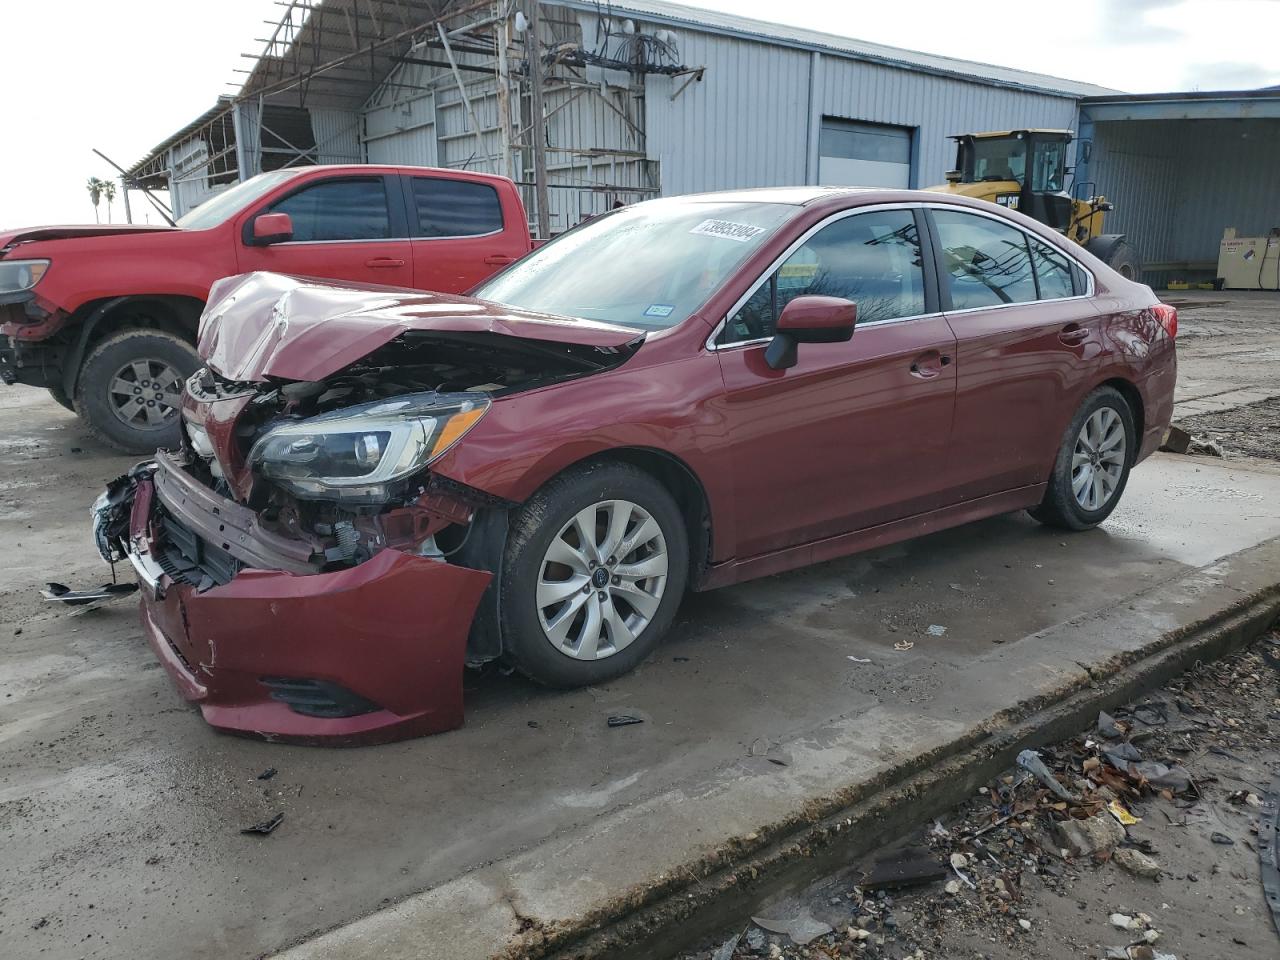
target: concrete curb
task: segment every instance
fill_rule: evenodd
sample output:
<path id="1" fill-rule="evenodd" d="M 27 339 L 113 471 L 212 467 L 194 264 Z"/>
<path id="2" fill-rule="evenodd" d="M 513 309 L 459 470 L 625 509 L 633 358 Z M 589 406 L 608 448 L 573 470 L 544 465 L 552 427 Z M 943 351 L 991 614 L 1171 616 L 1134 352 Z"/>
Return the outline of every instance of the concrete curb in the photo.
<path id="1" fill-rule="evenodd" d="M 671 886 L 660 898 L 614 918 L 589 918 L 595 929 L 561 929 L 538 951 L 525 944 L 504 954 L 504 958 L 573 958 L 579 960 L 646 960 L 676 952 L 738 920 L 771 893 L 818 879 L 953 807 L 1010 766 L 1019 751 L 1068 738 L 1095 721 L 1098 712 L 1129 701 L 1202 662 L 1213 662 L 1249 644 L 1280 617 L 1280 583 L 1242 599 L 1214 617 L 1165 633 L 1143 650 L 1092 669 L 1087 685 L 1065 684 L 1057 695 L 1039 696 L 1012 707 L 1003 717 L 993 718 L 988 736 L 963 740 L 895 771 L 898 776 L 866 784 L 848 797 L 833 798 L 831 808 L 804 811 L 813 821 L 801 827 L 771 829 L 767 844 L 731 860 L 711 875 L 689 876 L 684 884 Z"/>
<path id="2" fill-rule="evenodd" d="M 860 719 L 841 718 L 793 743 L 793 761 L 784 778 L 716 777 L 667 791 L 492 863 L 284 951 L 287 960 L 345 960 L 362 957 L 476 960 L 482 957 L 653 960 L 731 925 L 773 893 L 834 871 L 946 810 L 1010 765 L 1019 750 L 1064 738 L 1093 722 L 1097 713 L 1162 684 L 1200 661 L 1212 661 L 1248 643 L 1280 615 L 1280 538 L 1159 583 L 1095 613 L 1081 615 L 969 662 L 954 678 L 959 690 L 967 672 L 1000 674 L 1004 699 L 934 704 L 932 713 L 912 704 L 886 701 L 874 724 L 885 733 L 868 739 Z"/>

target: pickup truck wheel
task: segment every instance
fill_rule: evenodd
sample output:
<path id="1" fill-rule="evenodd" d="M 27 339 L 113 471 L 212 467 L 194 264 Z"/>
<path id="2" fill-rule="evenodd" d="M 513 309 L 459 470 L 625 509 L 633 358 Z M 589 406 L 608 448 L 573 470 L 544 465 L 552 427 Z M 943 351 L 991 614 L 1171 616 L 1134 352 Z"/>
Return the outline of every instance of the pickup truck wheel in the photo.
<path id="1" fill-rule="evenodd" d="M 150 454 L 160 447 L 177 447 L 179 440 L 180 402 L 185 381 L 201 364 L 193 347 L 177 336 L 154 330 L 127 330 L 110 336 L 94 347 L 81 369 L 76 391 L 75 410 L 86 422 L 92 434 L 110 446 L 128 453 Z"/>
<path id="2" fill-rule="evenodd" d="M 684 592 L 689 566 L 687 531 L 678 505 L 659 481 L 637 467 L 623 463 L 596 463 L 561 474 L 526 502 L 514 517 L 501 574 L 501 612 L 505 654 L 518 670 L 537 682 L 556 687 L 575 687 L 599 683 L 631 670 L 654 650 L 671 623 Z"/>

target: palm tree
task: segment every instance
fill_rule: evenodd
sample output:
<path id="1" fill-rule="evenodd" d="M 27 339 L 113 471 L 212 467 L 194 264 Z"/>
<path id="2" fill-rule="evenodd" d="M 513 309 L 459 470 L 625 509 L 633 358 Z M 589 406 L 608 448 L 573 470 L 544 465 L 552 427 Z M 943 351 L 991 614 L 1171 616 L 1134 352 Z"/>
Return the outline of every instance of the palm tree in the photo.
<path id="1" fill-rule="evenodd" d="M 112 210 L 111 205 L 116 195 L 116 189 L 114 181 L 110 180 L 100 181 L 101 195 L 106 202 L 108 207 L 108 223 L 112 223 Z"/>
<path id="2" fill-rule="evenodd" d="M 93 204 L 95 213 L 95 222 L 100 222 L 98 211 L 100 200 L 103 193 L 104 182 L 96 177 L 90 177 L 87 181 L 86 186 Z"/>

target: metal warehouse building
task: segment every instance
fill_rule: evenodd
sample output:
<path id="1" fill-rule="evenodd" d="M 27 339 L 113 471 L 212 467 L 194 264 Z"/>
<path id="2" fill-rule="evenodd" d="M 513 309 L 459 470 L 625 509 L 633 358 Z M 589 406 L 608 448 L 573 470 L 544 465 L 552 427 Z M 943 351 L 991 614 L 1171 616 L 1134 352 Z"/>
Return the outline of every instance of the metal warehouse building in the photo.
<path id="1" fill-rule="evenodd" d="M 1115 203 L 1106 231 L 1128 233 L 1156 282 L 1172 276 L 1212 277 L 1224 227 L 1259 237 L 1280 222 L 1280 90 L 1136 96 L 1049 76 L 920 53 L 653 0 L 604 3 L 593 0 L 280 0 L 284 12 L 248 63 L 243 84 L 128 170 L 129 183 L 168 190 L 179 215 L 240 178 L 294 164 L 367 162 L 439 166 L 503 173 L 520 183 L 536 234 L 547 237 L 615 205 L 655 196 L 740 187 L 808 183 L 919 187 L 940 183 L 956 158 L 950 134 L 1035 127 L 1077 129 L 1075 191 L 1104 194 Z"/>
<path id="2" fill-rule="evenodd" d="M 170 189 L 176 214 L 184 212 L 230 182 L 287 164 L 355 162 L 434 165 L 508 174 L 524 186 L 530 214 L 537 215 L 537 165 L 546 164 L 546 223 L 534 225 L 557 232 L 620 201 L 734 187 L 803 183 L 916 186 L 940 183 L 955 159 L 950 134 L 977 129 L 1073 126 L 1079 98 L 1112 90 L 1031 73 L 908 51 L 651 0 L 606 4 L 585 0 L 471 4 L 394 0 L 292 0 L 240 89 L 153 150 L 129 172 L 142 185 Z M 538 150 L 534 98 L 539 92 L 545 127 Z M 534 29 L 540 39 L 537 63 L 526 55 Z"/>

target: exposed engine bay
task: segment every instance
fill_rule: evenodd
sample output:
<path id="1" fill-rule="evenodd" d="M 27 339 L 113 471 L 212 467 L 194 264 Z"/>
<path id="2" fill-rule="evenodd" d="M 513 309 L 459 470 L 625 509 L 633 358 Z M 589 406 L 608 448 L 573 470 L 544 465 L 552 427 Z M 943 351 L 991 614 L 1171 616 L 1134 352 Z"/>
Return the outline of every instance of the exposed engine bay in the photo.
<path id="1" fill-rule="evenodd" d="M 252 509 L 263 532 L 308 544 L 315 573 L 358 565 L 386 546 L 443 561 L 464 547 L 477 510 L 511 505 L 428 472 L 427 467 L 480 420 L 491 404 L 505 396 L 609 369 L 623 362 L 640 345 L 609 348 L 481 334 L 409 331 L 323 380 L 237 383 L 205 367 L 189 379 L 183 413 L 185 445 L 176 460 L 181 469 L 215 494 Z M 234 542 L 201 544 L 202 535 L 165 511 L 175 563 L 184 559 L 195 566 L 182 578 L 202 589 L 228 582 L 245 563 Z"/>

